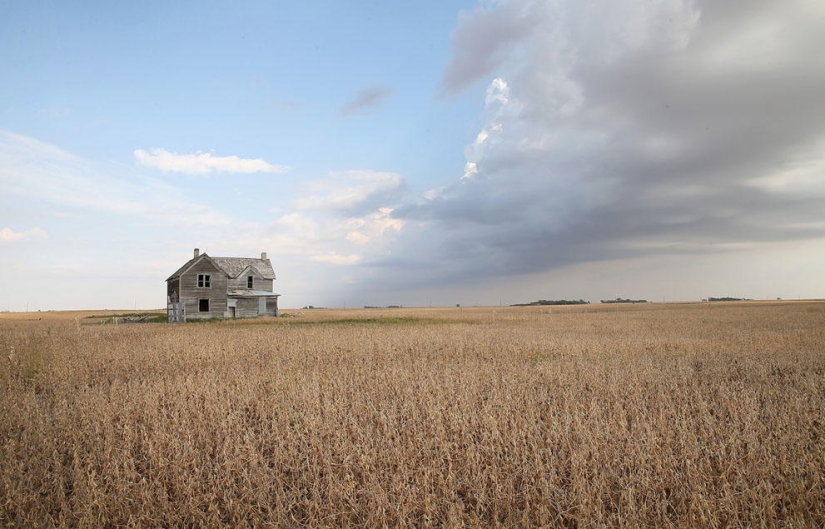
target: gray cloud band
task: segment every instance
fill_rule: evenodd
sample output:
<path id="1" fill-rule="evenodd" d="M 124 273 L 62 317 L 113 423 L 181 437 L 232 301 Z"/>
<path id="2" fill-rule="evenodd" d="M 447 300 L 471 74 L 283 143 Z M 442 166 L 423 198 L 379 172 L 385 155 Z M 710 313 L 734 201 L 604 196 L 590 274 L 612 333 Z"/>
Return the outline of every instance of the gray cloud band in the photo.
<path id="1" fill-rule="evenodd" d="M 491 83 L 479 138 L 467 148 L 468 169 L 433 199 L 397 205 L 392 216 L 417 223 L 398 239 L 392 257 L 372 263 L 376 267 L 405 267 L 407 276 L 425 283 L 539 272 L 574 263 L 651 255 L 712 253 L 760 243 L 825 237 L 825 97 L 825 63 L 820 59 L 825 35 L 813 22 L 823 8 L 813 3 L 764 3 L 760 12 L 751 3 L 659 2 L 638 10 L 619 2 L 600 11 L 594 3 L 511 1 L 463 14 L 453 36 L 453 56 L 444 72 L 441 93 L 456 94 L 481 79 Z"/>

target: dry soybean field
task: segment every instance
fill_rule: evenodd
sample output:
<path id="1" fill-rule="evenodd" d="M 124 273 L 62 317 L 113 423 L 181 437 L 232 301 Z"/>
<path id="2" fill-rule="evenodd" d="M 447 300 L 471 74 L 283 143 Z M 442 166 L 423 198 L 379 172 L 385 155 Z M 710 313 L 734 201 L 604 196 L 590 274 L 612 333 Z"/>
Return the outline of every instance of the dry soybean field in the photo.
<path id="1" fill-rule="evenodd" d="M 607 305 L 556 307 L 287 311 L 283 318 L 171 325 L 162 323 L 117 324 L 80 313 L 0 314 L 0 524 L 17 527 L 70 526 L 548 526 L 571 527 L 626 526 L 726 527 L 731 526 L 825 527 L 825 302 L 781 302 Z"/>

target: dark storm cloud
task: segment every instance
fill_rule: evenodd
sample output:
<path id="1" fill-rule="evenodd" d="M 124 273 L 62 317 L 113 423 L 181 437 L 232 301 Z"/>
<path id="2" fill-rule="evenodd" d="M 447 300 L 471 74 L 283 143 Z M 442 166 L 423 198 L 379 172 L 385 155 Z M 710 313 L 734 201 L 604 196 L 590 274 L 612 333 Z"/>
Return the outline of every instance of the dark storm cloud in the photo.
<path id="1" fill-rule="evenodd" d="M 658 2 L 640 7 L 636 2 L 559 2 L 512 1 L 462 15 L 453 36 L 453 55 L 443 75 L 442 90 L 453 94 L 481 79 L 491 82 L 480 137 L 467 148 L 468 172 L 431 201 L 397 207 L 392 215 L 406 221 L 406 237 L 390 259 L 373 265 L 407 269 L 406 276 L 428 283 L 539 272 L 578 262 L 661 255 L 711 253 L 768 242 L 825 237 L 825 95 L 824 31 L 825 9 L 816 2 Z"/>

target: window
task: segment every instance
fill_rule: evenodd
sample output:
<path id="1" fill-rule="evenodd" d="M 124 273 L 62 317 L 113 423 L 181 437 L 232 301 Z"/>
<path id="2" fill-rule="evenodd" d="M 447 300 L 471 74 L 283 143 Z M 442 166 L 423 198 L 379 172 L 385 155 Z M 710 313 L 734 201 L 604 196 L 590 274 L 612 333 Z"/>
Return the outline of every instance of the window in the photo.
<path id="1" fill-rule="evenodd" d="M 198 311 L 201 312 L 209 312 L 209 299 L 199 299 L 199 306 Z"/>
<path id="2" fill-rule="evenodd" d="M 247 287 L 248 289 L 252 289 L 253 287 L 253 276 L 248 276 L 247 279 Z"/>
<path id="3" fill-rule="evenodd" d="M 203 288 L 210 288 L 210 279 L 211 279 L 210 275 L 204 274 L 199 274 L 198 277 L 198 287 Z"/>

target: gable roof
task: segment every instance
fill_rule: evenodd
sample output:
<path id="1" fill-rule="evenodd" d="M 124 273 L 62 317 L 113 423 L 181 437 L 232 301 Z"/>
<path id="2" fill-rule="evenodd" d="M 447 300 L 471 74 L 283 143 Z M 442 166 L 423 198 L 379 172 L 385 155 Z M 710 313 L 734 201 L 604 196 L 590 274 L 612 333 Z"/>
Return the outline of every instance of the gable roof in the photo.
<path id="1" fill-rule="evenodd" d="M 219 264 L 216 263 L 214 259 L 209 256 L 205 253 L 203 253 L 196 257 L 194 257 L 188 261 L 171 275 L 166 281 L 179 277 L 195 264 L 201 260 L 205 259 L 209 261 L 216 269 L 223 271 Z"/>
<path id="2" fill-rule="evenodd" d="M 269 259 L 224 257 L 211 257 L 204 253 L 189 260 L 169 277 L 166 281 L 179 277 L 200 260 L 206 259 L 219 270 L 225 273 L 231 278 L 236 278 L 250 267 L 258 275 L 265 279 L 277 279 Z"/>
<path id="3" fill-rule="evenodd" d="M 258 271 L 258 269 L 250 265 L 244 268 L 235 278 L 239 278 L 242 276 L 246 276 L 253 275 L 259 278 L 264 278 L 262 273 Z"/>
<path id="4" fill-rule="evenodd" d="M 275 274 L 269 259 L 264 260 L 259 258 L 215 257 L 211 259 L 232 278 L 238 278 L 248 267 L 254 269 L 259 275 L 265 279 L 276 279 Z"/>

